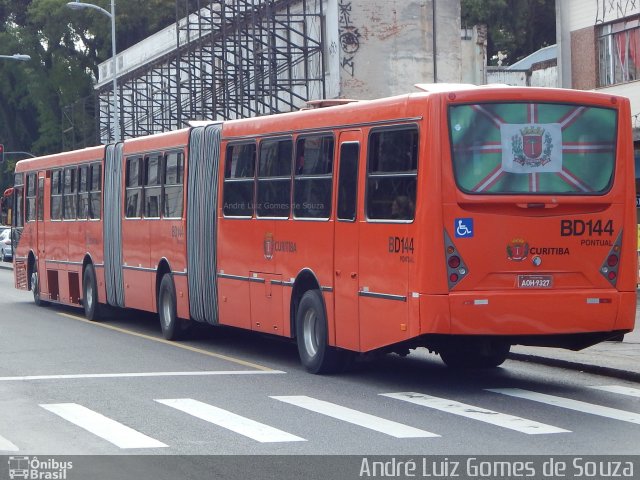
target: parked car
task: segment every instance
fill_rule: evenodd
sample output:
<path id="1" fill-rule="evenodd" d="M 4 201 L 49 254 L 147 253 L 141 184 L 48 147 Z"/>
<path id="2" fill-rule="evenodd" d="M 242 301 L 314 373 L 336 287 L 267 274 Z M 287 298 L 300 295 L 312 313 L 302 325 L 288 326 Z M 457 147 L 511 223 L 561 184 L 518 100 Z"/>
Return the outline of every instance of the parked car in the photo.
<path id="1" fill-rule="evenodd" d="M 11 243 L 11 227 L 0 227 L 0 254 L 2 258 L 2 261 L 11 261 L 13 256 L 12 248 Z"/>

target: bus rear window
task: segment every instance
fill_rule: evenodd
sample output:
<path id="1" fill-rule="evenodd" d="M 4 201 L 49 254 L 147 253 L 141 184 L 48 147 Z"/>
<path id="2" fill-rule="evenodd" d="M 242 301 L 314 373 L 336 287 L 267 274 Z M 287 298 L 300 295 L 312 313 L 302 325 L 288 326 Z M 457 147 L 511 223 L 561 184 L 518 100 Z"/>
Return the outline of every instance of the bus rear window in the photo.
<path id="1" fill-rule="evenodd" d="M 449 125 L 454 173 L 457 184 L 462 191 L 472 194 L 541 194 L 598 195 L 606 193 L 611 186 L 615 163 L 617 116 L 616 110 L 588 106 L 542 103 L 494 103 L 452 106 L 449 110 Z"/>

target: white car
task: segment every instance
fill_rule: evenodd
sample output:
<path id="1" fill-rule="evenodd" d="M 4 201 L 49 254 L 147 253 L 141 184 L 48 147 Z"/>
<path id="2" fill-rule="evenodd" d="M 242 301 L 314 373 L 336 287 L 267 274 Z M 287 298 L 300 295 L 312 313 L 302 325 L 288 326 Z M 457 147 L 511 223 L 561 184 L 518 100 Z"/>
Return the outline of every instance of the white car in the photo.
<path id="1" fill-rule="evenodd" d="M 0 250 L 2 261 L 11 261 L 13 256 L 12 248 L 11 243 L 11 228 L 3 228 L 0 232 Z"/>

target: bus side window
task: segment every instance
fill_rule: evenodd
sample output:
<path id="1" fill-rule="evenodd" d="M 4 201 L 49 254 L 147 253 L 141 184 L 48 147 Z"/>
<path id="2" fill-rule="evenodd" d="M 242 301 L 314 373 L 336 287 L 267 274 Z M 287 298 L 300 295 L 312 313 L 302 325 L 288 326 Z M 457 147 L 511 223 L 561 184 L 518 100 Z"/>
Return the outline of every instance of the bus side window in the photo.
<path id="1" fill-rule="evenodd" d="M 98 162 L 90 164 L 90 167 L 88 180 L 89 198 L 89 219 L 101 219 L 101 206 L 102 200 L 101 196 L 102 172 L 101 164 Z"/>
<path id="2" fill-rule="evenodd" d="M 51 172 L 51 191 L 50 216 L 51 220 L 60 220 L 62 217 L 62 170 L 57 169 Z"/>
<path id="3" fill-rule="evenodd" d="M 142 209 L 142 173 L 141 171 L 142 157 L 129 157 L 126 161 L 126 177 L 125 181 L 126 187 L 125 217 L 128 218 L 137 218 L 141 217 Z"/>
<path id="4" fill-rule="evenodd" d="M 338 194 L 337 217 L 340 220 L 356 221 L 358 163 L 359 157 L 359 143 L 354 142 L 352 143 L 345 143 L 341 145 L 340 154 L 340 160 L 338 184 Z"/>
<path id="5" fill-rule="evenodd" d="M 25 221 L 27 222 L 36 221 L 36 173 L 26 175 L 26 192 L 25 215 Z"/>
<path id="6" fill-rule="evenodd" d="M 296 146 L 296 165 L 294 187 L 294 218 L 316 218 L 329 219 L 331 211 L 332 179 L 334 148 L 334 140 L 332 135 L 317 135 L 297 138 Z"/>
<path id="7" fill-rule="evenodd" d="M 292 139 L 269 139 L 261 142 L 260 147 L 257 190 L 257 217 L 288 218 L 290 210 L 291 178 L 293 147 Z"/>
<path id="8" fill-rule="evenodd" d="M 228 145 L 226 150 L 225 167 L 225 173 L 223 197 L 223 214 L 226 216 L 247 217 L 251 217 L 253 213 L 254 197 L 254 183 L 255 169 L 256 147 L 255 143 L 241 144 Z"/>
<path id="9" fill-rule="evenodd" d="M 38 187 L 37 210 L 37 221 L 44 221 L 44 178 L 38 178 Z"/>
<path id="10" fill-rule="evenodd" d="M 379 220 L 413 220 L 415 212 L 417 172 L 418 131 L 415 126 L 391 129 L 387 128 L 372 131 L 369 138 L 369 147 L 367 171 L 367 190 L 366 209 L 368 219 Z"/>
<path id="11" fill-rule="evenodd" d="M 16 173 L 14 177 L 14 187 L 13 200 L 14 208 L 13 217 L 12 221 L 14 226 L 19 227 L 23 226 L 24 223 L 23 218 L 23 211 L 24 199 L 23 195 L 24 191 L 24 174 L 20 173 Z"/>
<path id="12" fill-rule="evenodd" d="M 145 170 L 144 181 L 144 216 L 148 218 L 160 218 L 160 203 L 162 188 L 162 181 L 160 173 L 161 157 L 159 154 L 145 156 L 144 163 Z"/>
<path id="13" fill-rule="evenodd" d="M 78 170 L 78 219 L 87 219 L 89 210 L 89 195 L 88 191 L 89 187 L 89 181 L 88 177 L 89 173 L 89 165 L 81 165 Z"/>
<path id="14" fill-rule="evenodd" d="M 163 217 L 168 218 L 181 218 L 183 210 L 183 178 L 184 158 L 182 152 L 170 152 L 166 154 L 164 165 L 163 184 L 163 199 L 162 203 Z"/>
<path id="15" fill-rule="evenodd" d="M 77 171 L 76 167 L 66 167 L 64 171 L 63 200 L 64 198 L 63 211 L 63 219 L 77 219 L 77 212 L 76 201 L 77 203 L 76 192 L 77 184 L 76 177 Z"/>

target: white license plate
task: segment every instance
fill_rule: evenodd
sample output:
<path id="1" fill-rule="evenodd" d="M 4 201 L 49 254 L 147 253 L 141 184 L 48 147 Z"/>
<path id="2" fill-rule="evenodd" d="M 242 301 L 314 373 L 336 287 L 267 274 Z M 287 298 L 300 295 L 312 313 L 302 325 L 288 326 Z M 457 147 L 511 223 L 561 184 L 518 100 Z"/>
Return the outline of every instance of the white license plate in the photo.
<path id="1" fill-rule="evenodd" d="M 541 289 L 553 287 L 553 277 L 550 275 L 517 275 L 517 287 L 520 288 L 541 288 Z"/>

